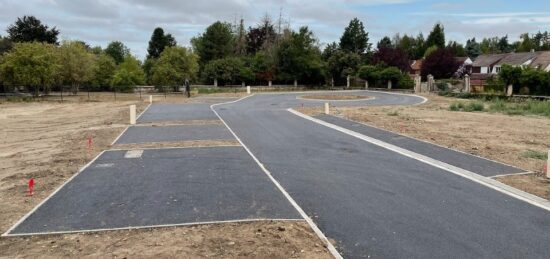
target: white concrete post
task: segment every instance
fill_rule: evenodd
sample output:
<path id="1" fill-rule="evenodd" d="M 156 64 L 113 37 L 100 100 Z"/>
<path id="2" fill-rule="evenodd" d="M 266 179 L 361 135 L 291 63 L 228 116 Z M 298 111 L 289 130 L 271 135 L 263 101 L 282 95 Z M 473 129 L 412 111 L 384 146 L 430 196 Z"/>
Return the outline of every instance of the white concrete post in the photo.
<path id="1" fill-rule="evenodd" d="M 470 77 L 467 73 L 464 78 L 465 87 L 465 91 L 466 93 L 470 93 L 471 91 L 471 86 Z"/>
<path id="2" fill-rule="evenodd" d="M 547 156 L 548 154 L 547 158 L 546 173 L 546 177 L 549 178 L 550 178 L 550 151 L 549 149 Z"/>
<path id="3" fill-rule="evenodd" d="M 369 85 L 368 81 L 365 81 L 365 89 L 366 91 L 369 87 Z"/>
<path id="4" fill-rule="evenodd" d="M 251 90 L 250 86 L 246 86 L 247 92 L 247 94 L 251 94 Z"/>
<path id="5" fill-rule="evenodd" d="M 324 106 L 325 110 L 325 114 L 328 115 L 330 114 L 330 106 L 328 102 L 327 103 L 326 102 Z"/>
<path id="6" fill-rule="evenodd" d="M 152 95 L 149 95 L 149 101 L 151 105 L 153 101 L 153 99 Z"/>
<path id="7" fill-rule="evenodd" d="M 130 124 L 132 125 L 136 124 L 136 105 L 130 105 Z"/>
<path id="8" fill-rule="evenodd" d="M 348 74 L 347 79 L 346 88 L 349 88 L 350 86 L 350 77 Z"/>
<path id="9" fill-rule="evenodd" d="M 294 87 L 297 87 L 298 86 L 298 82 L 296 78 L 294 81 Z"/>
<path id="10" fill-rule="evenodd" d="M 388 80 L 387 89 L 392 89 L 392 81 L 390 80 Z"/>
<path id="11" fill-rule="evenodd" d="M 272 87 L 272 82 L 270 79 L 268 82 L 268 86 L 271 87 Z"/>
<path id="12" fill-rule="evenodd" d="M 507 96 L 509 97 L 513 95 L 513 85 L 511 84 L 507 86 L 506 96 Z"/>
<path id="13" fill-rule="evenodd" d="M 420 93 L 422 92 L 421 83 L 421 76 L 417 74 L 415 76 L 414 82 L 415 80 L 415 93 Z"/>
<path id="14" fill-rule="evenodd" d="M 214 87 L 218 87 L 218 83 L 217 79 L 214 79 Z"/>

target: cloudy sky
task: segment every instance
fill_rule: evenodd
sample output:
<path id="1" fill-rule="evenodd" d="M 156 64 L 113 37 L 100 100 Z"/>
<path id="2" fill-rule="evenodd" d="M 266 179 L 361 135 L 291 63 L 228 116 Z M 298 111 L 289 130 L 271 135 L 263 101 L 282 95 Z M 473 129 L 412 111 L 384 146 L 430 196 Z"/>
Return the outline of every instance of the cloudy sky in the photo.
<path id="1" fill-rule="evenodd" d="M 282 9 L 282 17 L 293 29 L 306 24 L 315 32 L 321 43 L 337 41 L 350 19 L 357 17 L 364 22 L 372 42 L 377 42 L 382 36 L 398 33 L 416 34 L 422 31 L 426 36 L 435 22 L 440 22 L 444 24 L 448 39 L 457 40 L 462 42 L 471 37 L 502 36 L 507 34 L 514 40 L 523 32 L 535 32 L 539 30 L 550 30 L 550 1 L 546 0 L 473 0 L 451 1 L 416 0 L 223 0 L 91 0 L 87 1 L 73 0 L 0 0 L 0 35 L 5 35 L 5 29 L 21 15 L 34 15 L 50 26 L 56 26 L 61 32 L 61 39 L 76 39 L 85 41 L 92 45 L 100 45 L 104 47 L 112 40 L 123 41 L 138 57 L 143 58 L 146 54 L 147 43 L 154 28 L 159 26 L 175 36 L 180 45 L 188 46 L 190 38 L 200 33 L 210 24 L 218 20 L 231 22 L 243 18 L 247 27 L 255 24 L 267 14 L 277 19 Z"/>

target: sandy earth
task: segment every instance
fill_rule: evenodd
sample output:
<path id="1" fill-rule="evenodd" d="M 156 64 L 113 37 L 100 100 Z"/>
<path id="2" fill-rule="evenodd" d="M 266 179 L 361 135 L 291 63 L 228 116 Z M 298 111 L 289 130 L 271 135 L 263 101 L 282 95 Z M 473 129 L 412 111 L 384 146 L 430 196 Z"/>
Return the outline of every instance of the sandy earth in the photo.
<path id="1" fill-rule="evenodd" d="M 503 177 L 495 178 L 505 183 L 550 200 L 550 183 L 541 175 L 546 161 L 523 157 L 524 152 L 530 150 L 545 152 L 550 148 L 550 119 L 538 116 L 511 116 L 497 113 L 475 112 L 455 112 L 448 109 L 450 103 L 459 99 L 430 95 L 425 95 L 429 100 L 426 104 L 414 106 L 386 106 L 374 107 L 332 108 L 333 112 L 337 115 L 374 126 L 448 147 L 516 166 L 523 169 L 537 173 L 537 175 Z M 309 115 L 323 113 L 322 107 L 300 109 Z"/>
<path id="2" fill-rule="evenodd" d="M 129 116 L 129 104 L 137 104 L 138 113 L 145 108 L 148 103 L 132 101 L 63 102 L 2 103 L 0 109 L 0 233 L 5 232 L 17 221 L 101 151 L 110 148 L 111 143 L 127 125 Z M 143 230 L 101 232 L 86 234 L 53 235 L 29 237 L 0 237 L 0 257 L 149 257 L 156 256 L 165 257 L 177 255 L 186 258 L 209 257 L 326 258 L 330 255 L 304 221 L 287 221 L 281 222 L 261 221 L 263 222 L 236 223 Z M 180 144 L 184 146 L 200 146 L 217 144 L 238 145 L 234 140 L 225 143 L 192 142 Z M 27 197 L 27 183 L 30 178 L 34 178 L 36 184 L 33 197 Z M 89 136 L 93 141 L 93 148 L 89 151 L 87 147 Z"/>

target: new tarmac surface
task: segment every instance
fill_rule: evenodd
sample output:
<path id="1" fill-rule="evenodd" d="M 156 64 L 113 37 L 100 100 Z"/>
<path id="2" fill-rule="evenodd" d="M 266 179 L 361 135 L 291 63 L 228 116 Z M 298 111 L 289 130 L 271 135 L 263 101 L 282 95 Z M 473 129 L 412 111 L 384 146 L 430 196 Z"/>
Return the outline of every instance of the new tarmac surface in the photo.
<path id="1" fill-rule="evenodd" d="M 338 249 L 345 258 L 442 258 L 550 258 L 550 212 L 465 178 L 366 142 L 297 116 L 289 112 L 287 108 L 321 104 L 325 101 L 312 101 L 297 99 L 300 94 L 260 94 L 232 103 L 215 106 L 216 111 L 247 147 L 315 222 L 326 236 L 337 241 Z M 333 105 L 411 105 L 424 101 L 420 97 L 373 92 L 355 92 L 376 97 L 372 100 L 357 102 L 334 102 Z M 484 173 L 482 165 L 476 165 L 480 173 Z M 493 168 L 489 166 L 487 175 L 493 173 Z M 480 161 L 473 158 L 472 165 Z"/>

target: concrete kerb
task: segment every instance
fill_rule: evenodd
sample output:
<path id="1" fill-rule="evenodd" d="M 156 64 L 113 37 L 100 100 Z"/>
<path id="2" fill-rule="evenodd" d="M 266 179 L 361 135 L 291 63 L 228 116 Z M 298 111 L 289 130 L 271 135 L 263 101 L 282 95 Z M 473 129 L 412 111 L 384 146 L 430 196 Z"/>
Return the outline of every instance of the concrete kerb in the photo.
<path id="1" fill-rule="evenodd" d="M 327 248 L 333 257 L 339 259 L 343 258 L 333 245 L 324 234 L 317 226 L 313 221 L 297 203 L 290 195 L 282 186 L 272 175 L 271 173 L 256 157 L 241 140 L 231 128 L 227 124 L 217 112 L 214 108 L 219 105 L 229 104 L 238 102 L 247 98 L 254 96 L 254 93 L 237 100 L 224 103 L 220 103 L 211 105 L 210 108 L 234 136 L 238 140 L 241 145 L 249 154 L 262 170 L 268 177 L 287 199 L 291 204 L 299 213 L 304 219 Z"/>
<path id="2" fill-rule="evenodd" d="M 444 170 L 465 178 L 515 198 L 531 204 L 545 210 L 550 211 L 550 201 L 522 191 L 502 183 L 496 180 L 476 174 L 472 172 L 434 159 L 393 145 L 364 135 L 327 122 L 311 117 L 289 108 L 288 111 L 302 118 L 343 133 L 365 141 L 416 160 Z"/>

